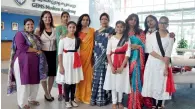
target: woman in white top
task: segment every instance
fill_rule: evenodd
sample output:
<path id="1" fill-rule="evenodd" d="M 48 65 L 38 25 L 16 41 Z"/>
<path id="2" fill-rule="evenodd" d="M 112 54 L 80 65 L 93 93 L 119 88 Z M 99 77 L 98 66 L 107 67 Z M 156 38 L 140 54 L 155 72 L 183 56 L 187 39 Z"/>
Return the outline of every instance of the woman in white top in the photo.
<path id="1" fill-rule="evenodd" d="M 83 73 L 81 63 L 79 52 L 80 44 L 80 39 L 74 35 L 76 30 L 76 23 L 72 21 L 71 21 L 67 23 L 68 33 L 65 38 L 60 39 L 59 44 L 58 52 L 58 56 L 59 64 L 56 78 L 56 82 L 59 84 L 64 84 L 65 97 L 66 107 L 68 108 L 72 107 L 76 107 L 78 106 L 74 100 L 75 91 L 76 87 L 76 84 L 80 82 L 80 81 L 84 79 L 83 77 Z M 72 97 L 69 97 L 69 93 L 70 95 Z"/>
<path id="2" fill-rule="evenodd" d="M 142 96 L 146 97 L 150 97 L 155 99 L 158 100 L 158 105 L 157 103 L 156 108 L 162 108 L 162 100 L 166 100 L 171 99 L 170 93 L 166 92 L 166 86 L 168 71 L 167 71 L 170 60 L 171 55 L 174 42 L 174 39 L 170 37 L 167 31 L 169 20 L 167 17 L 164 16 L 160 18 L 159 25 L 159 31 L 160 37 L 165 54 L 165 57 L 162 56 L 159 46 L 157 41 L 156 34 L 153 34 L 153 36 L 151 36 L 149 41 L 146 46 L 146 47 L 148 51 L 149 55 L 145 68 L 144 75 L 144 79 L 142 91 Z"/>
<path id="3" fill-rule="evenodd" d="M 109 65 L 107 66 L 106 77 L 105 75 L 104 87 L 103 85 L 104 90 L 111 90 L 112 92 L 112 103 L 113 101 L 112 109 L 117 109 L 117 105 L 119 102 L 119 109 L 123 109 L 124 108 L 122 104 L 122 97 L 123 93 L 129 94 L 130 92 L 129 72 L 129 66 L 128 59 L 130 56 L 131 49 L 130 46 L 130 41 L 128 40 L 128 36 L 124 35 L 123 34 L 123 33 L 125 29 L 125 23 L 122 21 L 117 21 L 116 24 L 116 35 L 112 36 L 108 41 L 107 47 L 107 51 L 106 52 Z"/>
<path id="4" fill-rule="evenodd" d="M 42 45 L 42 50 L 45 54 L 47 59 L 48 65 L 48 70 L 47 74 L 49 78 L 48 79 L 48 89 L 47 86 L 47 80 L 43 81 L 42 80 L 42 85 L 45 92 L 45 96 L 44 94 L 46 100 L 51 102 L 52 101 L 55 99 L 50 95 L 51 91 L 54 81 L 54 79 L 56 75 L 56 38 L 55 27 L 54 29 L 52 14 L 48 11 L 44 11 L 41 16 L 39 26 L 35 31 L 36 35 L 40 36 L 40 38 Z"/>

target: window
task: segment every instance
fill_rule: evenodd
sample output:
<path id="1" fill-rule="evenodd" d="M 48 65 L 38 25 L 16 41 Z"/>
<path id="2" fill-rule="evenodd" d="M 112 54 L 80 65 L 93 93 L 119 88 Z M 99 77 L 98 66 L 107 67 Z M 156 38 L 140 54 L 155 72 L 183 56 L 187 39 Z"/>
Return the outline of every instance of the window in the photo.
<path id="1" fill-rule="evenodd" d="M 134 7 L 138 6 L 142 6 L 142 0 L 132 0 L 132 2 L 131 6 Z"/>
<path id="2" fill-rule="evenodd" d="M 180 3 L 180 8 L 190 8 L 195 7 L 195 3 L 193 2 L 187 2 L 185 3 Z"/>
<path id="3" fill-rule="evenodd" d="M 167 10 L 174 9 L 179 9 L 180 5 L 178 3 L 176 4 L 167 4 L 166 7 Z"/>
<path id="4" fill-rule="evenodd" d="M 155 0 L 143 0 L 143 6 L 148 6 L 149 5 L 151 6 L 155 3 L 153 1 Z"/>
<path id="5" fill-rule="evenodd" d="M 154 5 L 154 11 L 163 10 L 164 10 L 164 5 Z"/>
<path id="6" fill-rule="evenodd" d="M 166 4 L 175 3 L 179 3 L 181 1 L 179 0 L 166 0 Z"/>
<path id="7" fill-rule="evenodd" d="M 164 5 L 165 1 L 163 0 L 154 0 L 154 5 Z"/>

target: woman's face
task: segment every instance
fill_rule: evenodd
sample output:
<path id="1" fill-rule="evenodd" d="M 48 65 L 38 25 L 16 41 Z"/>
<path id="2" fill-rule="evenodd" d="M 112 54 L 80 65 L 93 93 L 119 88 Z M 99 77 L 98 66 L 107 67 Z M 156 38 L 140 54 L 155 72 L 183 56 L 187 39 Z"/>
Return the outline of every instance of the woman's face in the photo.
<path id="1" fill-rule="evenodd" d="M 125 28 L 124 27 L 120 22 L 119 24 L 117 24 L 115 29 L 116 33 L 121 34 L 122 34 Z"/>
<path id="2" fill-rule="evenodd" d="M 51 17 L 49 13 L 46 13 L 43 17 L 42 19 L 45 25 L 46 24 L 50 24 L 51 22 Z"/>
<path id="3" fill-rule="evenodd" d="M 69 18 L 70 18 L 68 14 L 63 14 L 63 16 L 61 18 L 62 23 L 63 23 L 67 24 L 69 20 Z"/>
<path id="4" fill-rule="evenodd" d="M 100 20 L 101 26 L 103 27 L 107 27 L 109 22 L 108 18 L 106 16 L 102 16 Z"/>
<path id="5" fill-rule="evenodd" d="M 154 18 L 149 17 L 147 19 L 147 24 L 149 28 L 155 28 L 157 22 L 153 19 Z"/>
<path id="6" fill-rule="evenodd" d="M 68 33 L 70 34 L 74 34 L 76 31 L 76 25 L 74 24 L 69 24 L 67 28 L 68 28 Z"/>
<path id="7" fill-rule="evenodd" d="M 87 27 L 89 24 L 89 18 L 86 16 L 84 16 L 81 22 L 82 26 Z"/>
<path id="8" fill-rule="evenodd" d="M 159 24 L 158 25 L 160 30 L 167 30 L 168 25 L 169 27 L 169 22 L 165 19 L 160 19 Z"/>
<path id="9" fill-rule="evenodd" d="M 31 21 L 27 21 L 25 25 L 24 24 L 25 31 L 29 32 L 33 32 L 34 28 L 34 23 Z"/>
<path id="10" fill-rule="evenodd" d="M 131 17 L 133 18 L 129 20 L 128 23 L 130 27 L 135 27 L 137 21 L 136 17 Z"/>

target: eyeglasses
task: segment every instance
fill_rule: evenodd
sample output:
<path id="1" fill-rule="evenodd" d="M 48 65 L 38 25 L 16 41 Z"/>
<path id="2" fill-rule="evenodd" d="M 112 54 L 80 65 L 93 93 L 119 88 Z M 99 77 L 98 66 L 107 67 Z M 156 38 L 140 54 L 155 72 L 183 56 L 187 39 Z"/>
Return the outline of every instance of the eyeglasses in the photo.
<path id="1" fill-rule="evenodd" d="M 168 24 L 170 23 L 166 22 L 159 22 L 159 24 L 169 25 Z"/>

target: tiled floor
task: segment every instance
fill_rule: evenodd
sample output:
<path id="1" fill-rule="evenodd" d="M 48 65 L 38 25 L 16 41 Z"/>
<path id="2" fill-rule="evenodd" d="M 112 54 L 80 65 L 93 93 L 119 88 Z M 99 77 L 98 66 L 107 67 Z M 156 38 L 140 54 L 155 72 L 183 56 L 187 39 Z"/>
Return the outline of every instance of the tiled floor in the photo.
<path id="1" fill-rule="evenodd" d="M 1 90 L 2 88 L 1 93 L 1 105 L 2 103 L 1 109 L 18 109 L 17 107 L 16 94 L 15 94 L 8 96 L 6 94 L 7 77 L 7 74 L 3 73 L 1 73 Z M 65 109 L 65 105 L 64 101 L 59 102 L 57 99 L 57 88 L 53 88 L 52 93 L 52 94 L 55 98 L 54 102 L 51 102 L 51 103 L 44 100 L 44 95 L 42 87 L 40 85 L 39 90 L 39 92 L 37 98 L 37 100 L 40 102 L 40 106 L 31 108 L 34 109 Z M 109 106 L 101 107 L 91 106 L 83 104 L 80 104 L 78 108 L 79 109 L 111 109 L 111 108 L 110 104 Z"/>
<path id="2" fill-rule="evenodd" d="M 189 88 L 189 84 L 185 84 L 181 85 L 178 85 L 178 89 L 176 94 L 175 95 L 176 102 L 169 101 L 167 104 L 166 102 L 166 109 L 195 109 L 195 85 L 193 85 L 193 88 Z M 1 68 L 2 66 L 1 73 L 2 71 L 1 76 L 1 109 L 18 109 L 17 104 L 16 98 L 16 94 L 15 94 L 8 96 L 6 95 L 7 83 L 7 76 L 8 62 L 6 61 L 2 61 Z M 52 95 L 54 96 L 56 100 L 54 102 L 50 103 L 44 100 L 44 95 L 42 87 L 40 85 L 39 92 L 37 98 L 37 99 L 40 103 L 40 106 L 36 107 L 32 107 L 32 109 L 66 109 L 64 101 L 60 102 L 57 99 L 57 88 L 54 87 L 52 91 Z M 92 106 L 80 103 L 78 108 L 76 109 L 111 109 L 111 105 L 106 106 L 102 107 Z"/>

